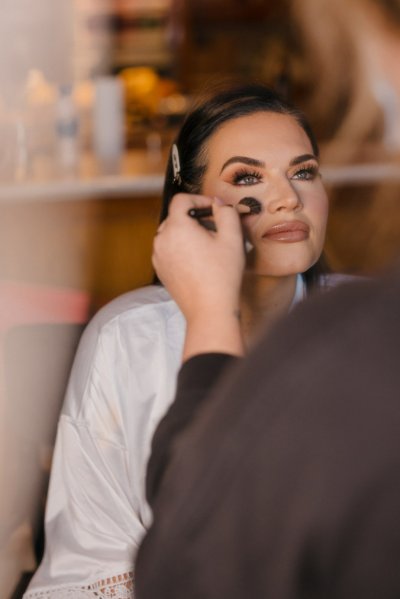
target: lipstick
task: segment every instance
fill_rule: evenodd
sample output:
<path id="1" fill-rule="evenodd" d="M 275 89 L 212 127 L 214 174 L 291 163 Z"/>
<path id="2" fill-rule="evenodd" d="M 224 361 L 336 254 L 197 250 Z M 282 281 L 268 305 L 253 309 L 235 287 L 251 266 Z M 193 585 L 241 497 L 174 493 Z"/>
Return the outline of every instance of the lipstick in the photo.
<path id="1" fill-rule="evenodd" d="M 290 243 L 307 240 L 310 230 L 308 225 L 301 221 L 296 220 L 294 221 L 288 221 L 276 224 L 266 231 L 262 236 L 264 238 L 273 241 Z"/>

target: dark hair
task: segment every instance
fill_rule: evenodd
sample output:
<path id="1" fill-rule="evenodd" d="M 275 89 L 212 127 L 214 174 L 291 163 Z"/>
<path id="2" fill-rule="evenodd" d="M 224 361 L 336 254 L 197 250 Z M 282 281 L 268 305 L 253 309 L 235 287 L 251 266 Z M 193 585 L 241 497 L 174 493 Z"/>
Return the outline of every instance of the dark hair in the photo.
<path id="1" fill-rule="evenodd" d="M 269 112 L 289 115 L 295 118 L 308 137 L 315 155 L 319 156 L 319 148 L 313 132 L 303 113 L 284 99 L 273 89 L 261 84 L 250 84 L 232 85 L 196 102 L 192 110 L 188 113 L 174 142 L 178 149 L 181 169 L 179 181 L 174 176 L 171 150 L 167 165 L 161 206 L 160 222 L 166 218 L 168 214 L 169 205 L 174 195 L 179 192 L 194 193 L 201 193 L 202 180 L 207 167 L 206 144 L 209 138 L 226 122 L 240 117 L 262 112 Z M 318 277 L 319 273 L 314 276 L 306 276 L 307 285 L 312 284 Z"/>

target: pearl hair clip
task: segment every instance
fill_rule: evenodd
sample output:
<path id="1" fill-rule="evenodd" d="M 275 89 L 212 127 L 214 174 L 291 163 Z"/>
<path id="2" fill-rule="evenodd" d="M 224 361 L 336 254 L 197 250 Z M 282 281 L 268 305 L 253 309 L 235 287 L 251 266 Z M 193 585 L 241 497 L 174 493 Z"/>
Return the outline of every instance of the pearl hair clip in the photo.
<path id="1" fill-rule="evenodd" d="M 182 184 L 181 171 L 180 160 L 178 148 L 176 144 L 172 144 L 172 158 L 173 178 L 173 182 L 179 186 Z"/>

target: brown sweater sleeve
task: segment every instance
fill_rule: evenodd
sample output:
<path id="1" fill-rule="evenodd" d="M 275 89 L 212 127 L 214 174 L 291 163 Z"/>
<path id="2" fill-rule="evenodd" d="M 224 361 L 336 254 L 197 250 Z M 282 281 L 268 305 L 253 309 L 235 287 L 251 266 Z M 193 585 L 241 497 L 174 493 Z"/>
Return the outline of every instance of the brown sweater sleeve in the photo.
<path id="1" fill-rule="evenodd" d="M 177 389 L 174 401 L 167 413 L 160 422 L 155 432 L 152 443 L 152 450 L 147 469 L 146 486 L 147 499 L 150 505 L 154 502 L 157 492 L 170 459 L 172 443 L 179 433 L 191 422 L 199 407 L 204 401 L 226 367 L 239 359 L 232 355 L 220 353 L 207 353 L 192 357 L 183 364 L 179 372 L 177 382 Z"/>

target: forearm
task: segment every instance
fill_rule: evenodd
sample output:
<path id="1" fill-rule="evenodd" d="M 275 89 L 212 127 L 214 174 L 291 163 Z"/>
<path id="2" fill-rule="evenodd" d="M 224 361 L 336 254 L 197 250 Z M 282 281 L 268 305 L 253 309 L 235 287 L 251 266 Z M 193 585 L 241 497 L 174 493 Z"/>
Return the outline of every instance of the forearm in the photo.
<path id="1" fill-rule="evenodd" d="M 204 309 L 188 320 L 183 355 L 183 360 L 185 361 L 194 356 L 199 354 L 210 353 L 225 353 L 237 356 L 242 356 L 244 352 L 244 346 L 240 324 L 240 320 L 239 309 L 231 307 L 226 309 L 213 306 L 208 310 Z"/>
<path id="2" fill-rule="evenodd" d="M 216 352 L 225 352 L 236 355 L 243 355 L 243 344 L 238 313 L 240 293 L 245 259 L 242 228 L 237 212 L 230 207 L 213 204 L 213 215 L 217 230 L 213 232 L 205 229 L 187 215 L 187 211 L 195 205 L 209 206 L 211 199 L 203 196 L 194 196 L 179 194 L 172 201 L 168 218 L 162 223 L 153 245 L 153 264 L 160 279 L 178 305 L 185 317 L 187 325 L 187 334 L 183 356 L 185 360 L 199 353 Z"/>

